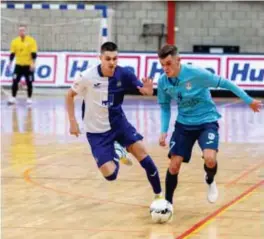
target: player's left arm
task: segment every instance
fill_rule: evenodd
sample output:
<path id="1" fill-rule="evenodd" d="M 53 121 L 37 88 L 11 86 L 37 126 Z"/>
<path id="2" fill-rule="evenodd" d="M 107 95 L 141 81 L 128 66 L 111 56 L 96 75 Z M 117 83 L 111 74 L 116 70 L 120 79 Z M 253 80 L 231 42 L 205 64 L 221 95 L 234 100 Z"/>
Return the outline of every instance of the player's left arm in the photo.
<path id="1" fill-rule="evenodd" d="M 36 40 L 33 38 L 32 37 L 31 51 L 32 63 L 30 67 L 32 72 L 33 70 L 34 72 L 35 67 L 35 63 L 37 58 L 37 54 L 38 48 Z"/>
<path id="2" fill-rule="evenodd" d="M 207 86 L 205 87 L 222 88 L 229 90 L 235 94 L 237 96 L 242 99 L 245 103 L 249 105 L 251 109 L 255 112 L 259 112 L 262 104 L 262 102 L 258 100 L 256 100 L 251 97 L 241 88 L 229 80 L 225 79 L 218 75 L 216 75 L 206 70 L 203 71 L 201 75 L 201 81 Z"/>
<path id="3" fill-rule="evenodd" d="M 15 57 L 16 51 L 16 43 L 15 39 L 13 39 L 10 45 L 10 53 L 9 60 L 8 69 L 10 70 L 12 63 Z"/>
<path id="4" fill-rule="evenodd" d="M 130 89 L 134 89 L 138 90 L 139 93 L 143 95 L 147 95 L 149 96 L 153 95 L 153 82 L 151 79 L 147 78 L 143 78 L 142 81 L 142 82 L 136 77 L 134 73 L 128 70 L 126 70 L 125 75 L 125 81 L 128 82 L 129 82 L 128 87 L 132 88 Z"/>

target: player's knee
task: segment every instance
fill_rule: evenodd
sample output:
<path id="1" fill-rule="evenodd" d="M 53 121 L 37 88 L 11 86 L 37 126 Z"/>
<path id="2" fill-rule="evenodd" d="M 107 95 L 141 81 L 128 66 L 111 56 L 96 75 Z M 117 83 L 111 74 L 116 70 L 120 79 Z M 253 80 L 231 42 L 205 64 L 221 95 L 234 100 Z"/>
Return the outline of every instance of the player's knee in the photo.
<path id="1" fill-rule="evenodd" d="M 117 171 L 114 171 L 113 174 L 109 175 L 110 176 L 105 176 L 105 179 L 108 181 L 115 181 L 117 178 Z"/>
<path id="2" fill-rule="evenodd" d="M 212 168 L 215 167 L 216 163 L 216 160 L 214 156 L 209 155 L 205 155 L 204 157 L 205 163 L 208 168 Z"/>
<path id="3" fill-rule="evenodd" d="M 137 142 L 133 144 L 128 147 L 128 152 L 129 152 L 139 161 L 140 161 L 147 157 L 148 155 L 146 150 L 142 142 L 138 141 Z"/>
<path id="4" fill-rule="evenodd" d="M 180 170 L 180 165 L 178 165 L 172 164 L 174 165 L 170 165 L 169 170 L 172 175 L 178 174 Z"/>
<path id="5" fill-rule="evenodd" d="M 100 166 L 100 168 L 99 168 L 101 173 L 105 179 L 109 181 L 113 181 L 117 179 L 118 174 L 119 170 L 119 164 L 115 164 L 113 161 L 109 161 Z"/>
<path id="6" fill-rule="evenodd" d="M 174 175 L 175 174 L 179 173 L 181 165 L 181 161 L 177 160 L 171 160 L 171 162 L 169 168 L 170 173 Z"/>

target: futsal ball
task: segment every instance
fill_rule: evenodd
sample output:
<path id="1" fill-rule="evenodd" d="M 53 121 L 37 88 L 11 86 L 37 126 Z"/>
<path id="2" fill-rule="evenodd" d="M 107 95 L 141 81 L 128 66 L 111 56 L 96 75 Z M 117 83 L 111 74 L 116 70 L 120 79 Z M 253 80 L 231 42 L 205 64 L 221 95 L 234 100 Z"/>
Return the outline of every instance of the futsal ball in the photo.
<path id="1" fill-rule="evenodd" d="M 160 200 L 156 200 L 151 204 L 150 209 L 151 218 L 154 223 L 165 223 L 169 221 L 172 217 L 173 213 L 173 208 L 172 206 L 167 200 L 163 199 L 158 199 Z"/>

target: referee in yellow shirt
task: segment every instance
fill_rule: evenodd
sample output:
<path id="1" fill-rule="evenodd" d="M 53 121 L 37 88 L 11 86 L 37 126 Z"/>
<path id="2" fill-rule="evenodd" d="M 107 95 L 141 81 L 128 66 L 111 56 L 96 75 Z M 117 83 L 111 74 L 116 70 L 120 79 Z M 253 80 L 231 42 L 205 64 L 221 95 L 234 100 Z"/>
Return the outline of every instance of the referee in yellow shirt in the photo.
<path id="1" fill-rule="evenodd" d="M 27 94 L 28 96 L 27 103 L 30 104 L 32 103 L 32 98 L 31 100 L 33 89 L 34 73 L 35 67 L 35 63 L 37 56 L 37 44 L 34 38 L 26 34 L 26 25 L 19 25 L 19 36 L 13 39 L 11 43 L 10 52 L 11 52 L 10 57 L 9 70 L 13 61 L 16 57 L 15 69 L 13 75 L 12 92 L 12 96 L 7 103 L 12 104 L 16 104 L 16 97 L 18 89 L 18 85 L 20 81 L 22 76 L 24 76 L 26 81 L 27 87 Z"/>

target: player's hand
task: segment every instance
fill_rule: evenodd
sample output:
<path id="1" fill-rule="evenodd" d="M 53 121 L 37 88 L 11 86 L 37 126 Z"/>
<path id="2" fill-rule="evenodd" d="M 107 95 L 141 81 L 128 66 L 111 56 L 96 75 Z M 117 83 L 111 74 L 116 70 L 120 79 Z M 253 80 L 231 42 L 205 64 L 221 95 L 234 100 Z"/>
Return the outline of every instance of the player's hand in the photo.
<path id="1" fill-rule="evenodd" d="M 143 82 L 143 86 L 141 87 L 137 87 L 139 91 L 142 95 L 146 95 L 150 96 L 153 95 L 153 80 L 149 78 L 143 78 L 142 81 Z"/>
<path id="2" fill-rule="evenodd" d="M 71 135 L 75 135 L 77 137 L 81 134 L 78 124 L 76 121 L 77 120 L 74 120 L 70 121 L 70 133 Z"/>
<path id="3" fill-rule="evenodd" d="M 262 102 L 259 100 L 252 100 L 254 101 L 250 104 L 250 108 L 255 112 L 259 112 L 262 105 Z"/>
<path id="4" fill-rule="evenodd" d="M 166 143 L 167 133 L 161 133 L 160 137 L 159 138 L 159 145 L 163 147 L 167 146 L 166 145 Z"/>
<path id="5" fill-rule="evenodd" d="M 35 69 L 35 63 L 33 63 L 35 62 L 31 63 L 30 68 L 31 71 L 33 72 Z"/>

